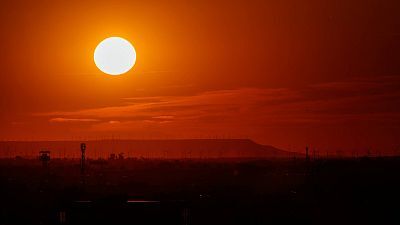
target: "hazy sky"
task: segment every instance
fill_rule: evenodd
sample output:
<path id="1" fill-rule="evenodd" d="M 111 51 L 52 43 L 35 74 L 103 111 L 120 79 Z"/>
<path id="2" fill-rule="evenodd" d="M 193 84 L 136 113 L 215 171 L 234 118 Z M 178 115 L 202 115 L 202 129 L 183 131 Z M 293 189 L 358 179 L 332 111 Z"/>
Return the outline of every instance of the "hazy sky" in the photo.
<path id="1" fill-rule="evenodd" d="M 1 69 L 0 94 L 0 139 L 67 139 L 79 137 L 168 138 L 227 137 L 249 137 L 261 143 L 287 148 L 300 149 L 307 144 L 321 148 L 364 148 L 370 146 L 393 148 L 400 146 L 400 4 L 397 0 L 389 1 L 348 0 L 314 1 L 187 1 L 13 1 L 0 2 L 0 63 Z M 93 61 L 93 52 L 99 41 L 111 36 L 120 36 L 130 40 L 137 50 L 137 65 L 128 73 L 118 78 L 100 73 Z"/>

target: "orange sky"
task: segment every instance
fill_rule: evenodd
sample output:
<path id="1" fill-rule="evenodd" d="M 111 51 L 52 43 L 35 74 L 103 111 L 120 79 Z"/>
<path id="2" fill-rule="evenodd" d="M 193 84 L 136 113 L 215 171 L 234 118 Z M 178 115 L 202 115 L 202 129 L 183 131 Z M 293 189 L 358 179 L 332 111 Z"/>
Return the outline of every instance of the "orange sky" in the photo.
<path id="1" fill-rule="evenodd" d="M 108 137 L 143 138 L 249 137 L 261 143 L 297 150 L 307 144 L 324 149 L 344 149 L 374 147 L 393 149 L 400 145 L 400 32 L 399 1 L 254 1 L 131 1 L 16 1 L 1 1 L 0 14 L 0 44 L 1 54 L 0 139 L 26 140 L 35 139 L 41 140 Z M 93 50 L 99 42 L 108 36 L 120 36 L 130 40 L 137 50 L 137 61 L 133 70 L 122 76 L 114 77 L 103 74 L 93 64 Z"/>

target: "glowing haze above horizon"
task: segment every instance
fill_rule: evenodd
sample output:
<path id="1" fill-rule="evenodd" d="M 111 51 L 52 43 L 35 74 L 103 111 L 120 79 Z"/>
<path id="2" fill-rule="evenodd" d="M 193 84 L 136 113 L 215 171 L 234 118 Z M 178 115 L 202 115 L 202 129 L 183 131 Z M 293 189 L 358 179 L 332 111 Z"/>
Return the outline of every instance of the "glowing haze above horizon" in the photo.
<path id="1" fill-rule="evenodd" d="M 185 2 L 180 0 L 166 1 L 30 1 L 17 0 L 2 3 L 0 10 L 1 83 L 0 140 L 44 140 L 117 137 L 124 138 L 250 138 L 260 143 L 295 150 L 302 150 L 305 145 L 332 151 L 371 147 L 393 149 L 400 145 L 400 76 L 399 7 L 397 1 L 294 1 L 213 1 Z M 107 64 L 95 66 L 94 53 L 96 48 L 106 37 L 121 37 L 130 42 L 135 49 L 135 59 L 128 53 L 128 60 L 114 71 L 118 76 L 107 75 L 99 69 Z"/>

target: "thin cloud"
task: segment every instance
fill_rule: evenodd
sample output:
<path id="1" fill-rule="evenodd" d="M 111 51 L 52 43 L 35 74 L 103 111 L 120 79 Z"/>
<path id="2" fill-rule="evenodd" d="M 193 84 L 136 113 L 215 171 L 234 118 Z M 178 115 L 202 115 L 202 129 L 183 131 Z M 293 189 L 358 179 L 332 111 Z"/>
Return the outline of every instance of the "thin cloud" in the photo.
<path id="1" fill-rule="evenodd" d="M 121 121 L 117 124 L 105 123 L 101 125 L 103 130 L 107 126 L 113 129 L 120 126 L 127 130 L 129 124 L 142 124 L 146 126 L 150 124 L 157 126 L 163 123 L 171 126 L 194 127 L 234 127 L 238 128 L 243 127 L 274 126 L 304 124 L 333 124 L 339 122 L 355 122 L 360 121 L 369 122 L 399 122 L 400 91 L 395 87 L 400 81 L 397 77 L 382 77 L 367 79 L 354 79 L 345 81 L 316 84 L 301 88 L 276 88 L 272 89 L 246 88 L 227 90 L 210 91 L 188 96 L 159 96 L 126 98 L 125 105 L 80 110 L 76 111 L 54 112 L 44 113 L 40 116 L 47 116 L 58 117 L 49 120 L 53 122 L 84 122 Z M 87 119 L 76 119 L 78 117 Z"/>
<path id="2" fill-rule="evenodd" d="M 56 118 L 52 118 L 48 120 L 51 122 L 59 122 L 63 123 L 68 122 L 97 122 L 101 120 L 96 119 L 91 119 L 85 118 L 87 119 L 75 118 L 66 118 L 58 117 Z"/>

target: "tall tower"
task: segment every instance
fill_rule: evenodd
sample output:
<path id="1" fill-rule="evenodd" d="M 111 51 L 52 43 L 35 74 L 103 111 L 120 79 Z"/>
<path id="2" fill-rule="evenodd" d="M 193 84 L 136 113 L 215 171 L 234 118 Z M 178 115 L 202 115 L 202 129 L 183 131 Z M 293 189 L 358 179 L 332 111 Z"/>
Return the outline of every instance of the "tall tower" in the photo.
<path id="1" fill-rule="evenodd" d="M 85 157 L 86 145 L 85 143 L 81 143 L 81 147 L 80 145 L 81 149 L 81 173 L 83 174 L 85 171 Z"/>
<path id="2" fill-rule="evenodd" d="M 310 159 L 309 156 L 309 148 L 307 145 L 305 151 L 306 149 L 306 160 L 308 161 Z"/>

